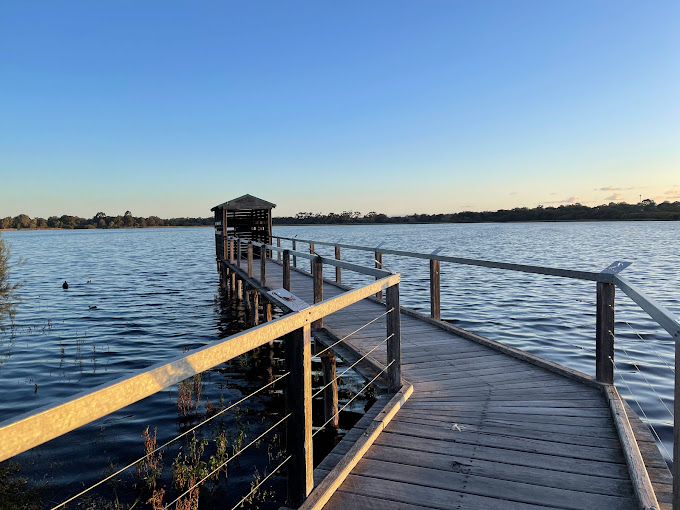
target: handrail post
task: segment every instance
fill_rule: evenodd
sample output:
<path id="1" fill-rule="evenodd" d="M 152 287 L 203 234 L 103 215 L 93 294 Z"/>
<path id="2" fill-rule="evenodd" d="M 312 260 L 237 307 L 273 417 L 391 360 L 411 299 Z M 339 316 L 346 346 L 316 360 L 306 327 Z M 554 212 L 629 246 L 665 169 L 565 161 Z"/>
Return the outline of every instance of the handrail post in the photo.
<path id="1" fill-rule="evenodd" d="M 615 285 L 610 283 L 597 282 L 596 326 L 596 377 L 597 381 L 608 384 L 613 384 L 614 380 L 614 323 Z"/>
<path id="2" fill-rule="evenodd" d="M 281 251 L 277 251 L 277 262 L 281 262 Z M 277 237 L 277 247 L 280 248 L 281 246 L 281 241 L 280 237 Z"/>
<path id="3" fill-rule="evenodd" d="M 434 320 L 441 320 L 441 308 L 440 279 L 440 260 L 430 259 L 430 294 L 431 316 Z"/>
<path id="4" fill-rule="evenodd" d="M 266 286 L 266 265 L 267 257 L 265 256 L 266 257 L 261 257 L 260 262 L 260 282 L 263 287 Z M 265 252 L 266 254 L 266 249 Z"/>
<path id="5" fill-rule="evenodd" d="M 259 294 L 257 290 L 253 289 L 253 290 L 248 292 L 247 301 L 248 308 L 250 316 L 250 322 L 253 327 L 259 325 Z"/>
<path id="6" fill-rule="evenodd" d="M 337 266 L 336 266 L 335 270 L 336 278 L 336 283 L 341 284 L 341 267 Z M 335 259 L 337 260 L 341 260 L 341 251 L 340 246 L 335 245 Z"/>
<path id="7" fill-rule="evenodd" d="M 378 269 L 382 269 L 382 252 L 376 251 L 375 252 L 375 267 Z M 378 299 L 382 299 L 382 291 L 378 291 L 380 292 L 377 292 L 375 297 Z M 375 278 L 376 280 L 380 279 L 380 277 L 376 276 Z"/>
<path id="8" fill-rule="evenodd" d="M 315 247 L 313 242 L 310 242 L 309 245 L 309 253 L 312 255 L 316 254 L 315 253 Z M 314 268 L 314 264 L 313 260 L 314 259 L 310 260 L 310 272 L 313 272 Z"/>
<path id="9" fill-rule="evenodd" d="M 242 240 L 239 238 L 237 241 L 237 252 L 236 256 L 237 262 L 238 267 L 241 267 L 242 247 Z"/>
<path id="10" fill-rule="evenodd" d="M 250 278 L 254 277 L 253 276 L 253 246 L 250 242 L 248 245 L 247 254 L 247 273 Z"/>
<path id="11" fill-rule="evenodd" d="M 296 268 L 297 268 L 297 260 L 296 255 L 293 255 L 293 267 Z M 295 251 L 296 251 L 296 241 L 294 240 L 292 240 L 292 250 Z"/>
<path id="12" fill-rule="evenodd" d="M 307 324 L 301 328 L 285 336 L 284 345 L 287 376 L 285 394 L 286 414 L 290 414 L 286 425 L 286 433 L 288 453 L 291 457 L 288 467 L 288 504 L 295 508 L 299 507 L 310 493 L 314 486 L 313 475 L 312 425 L 311 342 L 311 326 Z"/>
<path id="13" fill-rule="evenodd" d="M 674 393 L 674 414 L 673 437 L 673 487 L 672 506 L 673 510 L 680 510 L 680 376 L 680 351 L 677 340 L 675 343 L 675 370 Z"/>
<path id="14" fill-rule="evenodd" d="M 314 304 L 323 301 L 323 265 L 321 257 L 318 256 L 312 259 L 312 270 L 314 289 L 313 288 Z M 323 319 L 321 318 L 314 322 L 313 324 L 316 329 L 323 327 Z"/>
<path id="15" fill-rule="evenodd" d="M 338 400 L 338 388 L 337 379 L 336 356 L 332 351 L 327 351 L 320 356 L 322 365 L 323 381 L 324 386 L 328 385 L 323 392 L 324 414 L 324 423 L 329 421 L 328 425 L 334 429 L 338 429 L 339 425 Z"/>
<path id="16" fill-rule="evenodd" d="M 290 250 L 283 250 L 283 288 L 290 292 L 291 284 L 291 275 L 290 254 Z"/>
<path id="17" fill-rule="evenodd" d="M 402 387 L 401 376 L 401 327 L 400 314 L 399 291 L 399 284 L 396 284 L 386 289 L 386 310 L 393 310 L 387 314 L 387 363 L 389 367 L 387 371 L 387 375 L 389 391 L 395 393 Z"/>

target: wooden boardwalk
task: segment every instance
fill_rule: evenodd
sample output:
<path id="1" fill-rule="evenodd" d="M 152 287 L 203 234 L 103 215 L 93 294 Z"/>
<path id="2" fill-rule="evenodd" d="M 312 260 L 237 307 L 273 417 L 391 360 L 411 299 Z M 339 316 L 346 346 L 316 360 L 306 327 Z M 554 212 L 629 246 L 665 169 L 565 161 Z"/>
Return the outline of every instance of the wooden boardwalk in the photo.
<path id="1" fill-rule="evenodd" d="M 454 509 L 585 508 L 628 509 L 640 508 L 608 403 L 601 391 L 475 342 L 463 338 L 416 317 L 402 313 L 402 376 L 415 387 L 410 397 L 324 507 L 330 509 L 361 508 L 401 510 L 420 508 Z M 629 416 L 662 508 L 670 508 L 670 474 L 646 428 L 629 409 Z M 364 300 L 324 319 L 324 326 L 343 337 L 385 312 L 384 304 Z M 314 471 L 318 483 L 346 453 L 377 411 L 370 412 Z M 367 352 L 385 338 L 384 321 L 378 321 L 347 339 L 359 352 Z M 291 277 L 291 292 L 309 303 L 314 302 L 311 276 L 293 270 Z M 271 288 L 282 287 L 281 273 L 271 261 L 266 284 Z M 338 286 L 324 284 L 324 298 L 332 297 L 343 292 Z M 370 355 L 379 363 L 385 363 L 385 344 Z"/>

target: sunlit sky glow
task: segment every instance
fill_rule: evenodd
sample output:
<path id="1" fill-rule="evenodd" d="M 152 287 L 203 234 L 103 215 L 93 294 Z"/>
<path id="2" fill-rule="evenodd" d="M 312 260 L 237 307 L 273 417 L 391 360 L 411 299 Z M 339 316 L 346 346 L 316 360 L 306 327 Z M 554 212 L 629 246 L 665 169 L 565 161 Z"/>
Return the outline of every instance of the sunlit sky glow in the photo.
<path id="1" fill-rule="evenodd" d="M 129 210 L 136 216 L 208 216 L 213 205 L 249 192 L 277 204 L 276 215 L 350 210 L 394 214 L 451 212 L 572 203 L 595 205 L 612 201 L 680 200 L 680 30 L 680 2 L 500 0 L 220 1 L 122 0 L 100 2 L 48 0 L 2 3 L 0 17 L 0 216 L 72 214 L 91 218 L 98 210 L 113 215 Z"/>

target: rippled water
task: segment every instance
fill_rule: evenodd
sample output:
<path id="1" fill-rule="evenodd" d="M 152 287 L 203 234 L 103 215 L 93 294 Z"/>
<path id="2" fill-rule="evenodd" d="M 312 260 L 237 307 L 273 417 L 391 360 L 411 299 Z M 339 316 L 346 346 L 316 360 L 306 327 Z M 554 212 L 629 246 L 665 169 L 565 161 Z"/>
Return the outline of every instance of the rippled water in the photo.
<path id="1" fill-rule="evenodd" d="M 212 343 L 244 328 L 241 310 L 229 308 L 218 295 L 218 277 L 215 270 L 213 229 L 207 228 L 4 232 L 2 237 L 11 243 L 14 255 L 27 259 L 13 274 L 26 283 L 15 327 L 0 333 L 0 422 L 164 360 L 181 355 L 184 351 Z M 483 259 L 599 271 L 617 259 L 634 262 L 623 274 L 676 314 L 680 316 L 680 277 L 677 255 L 680 251 L 680 222 L 613 222 L 609 223 L 562 223 L 275 227 L 275 234 L 329 241 L 428 252 L 442 246 L 442 254 Z M 594 375 L 595 283 L 442 263 L 442 317 L 452 323 Z M 240 398 L 266 383 L 268 353 L 256 352 L 204 374 L 201 412 L 178 418 L 176 386 L 18 457 L 25 476 L 44 488 L 44 504 L 57 503 L 144 453 L 140 434 L 147 426 L 158 427 L 159 442 L 167 440 L 205 417 L 205 397 L 214 405 Z M 670 337 L 619 291 L 616 303 L 616 382 L 620 391 L 662 440 L 662 451 L 668 460 L 672 445 L 673 342 Z M 260 473 L 275 464 L 279 444 L 273 438 L 229 468 L 228 495 L 219 486 L 210 497 L 234 503 L 249 491 L 257 467 Z M 280 392 L 264 393 L 224 419 L 233 444 L 241 430 L 251 439 L 266 429 L 281 412 Z M 402 304 L 424 312 L 429 312 L 428 261 L 384 255 L 384 266 L 402 274 Z M 136 493 L 129 488 L 136 478 L 132 469 L 114 486 L 110 485 L 96 497 L 132 502 Z M 342 250 L 343 259 L 373 265 L 372 253 Z M 178 448 L 166 452 L 166 482 Z M 344 283 L 367 281 L 344 270 Z M 283 477 L 274 477 L 273 490 L 283 494 Z M 332 256 L 332 248 L 317 245 L 317 252 Z M 70 283 L 67 292 L 60 288 L 64 279 Z M 276 509 L 281 500 L 262 506 Z"/>
<path id="2" fill-rule="evenodd" d="M 600 271 L 618 259 L 634 263 L 621 274 L 680 317 L 680 222 L 594 222 L 589 223 L 533 223 L 274 227 L 275 235 L 366 246 L 376 246 L 429 253 L 439 247 L 443 255 L 539 265 L 579 270 Z M 595 374 L 595 283 L 492 269 L 441 263 L 441 296 L 442 318 L 464 328 L 552 360 L 591 375 Z M 652 425 L 663 455 L 669 462 L 672 456 L 672 430 L 674 349 L 672 338 L 619 290 L 616 299 L 616 384 L 620 392 L 646 423 Z M 383 266 L 402 274 L 402 304 L 429 314 L 429 261 L 383 255 Z M 341 258 L 363 264 L 374 264 L 373 253 L 343 250 Z M 349 273 L 342 273 L 345 284 L 369 281 Z M 333 257 L 333 248 L 316 245 L 317 253 Z M 333 269 L 328 269 L 327 277 L 334 278 Z M 308 248 L 298 243 L 299 251 Z"/>
<path id="3" fill-rule="evenodd" d="M 207 345 L 245 329 L 243 308 L 232 308 L 220 295 L 214 257 L 214 237 L 212 228 L 179 228 L 169 229 L 41 231 L 3 232 L 2 237 L 10 243 L 14 259 L 23 258 L 25 262 L 13 270 L 12 277 L 25 283 L 14 327 L 6 323 L 0 334 L 0 421 L 14 418 L 154 364 L 181 356 L 186 351 Z M 262 387 L 282 370 L 281 347 L 277 342 L 271 358 L 266 346 L 202 374 L 200 405 L 185 416 L 178 412 L 178 386 L 172 387 L 15 458 L 22 467 L 20 474 L 41 490 L 42 506 L 48 509 L 143 455 L 142 431 L 157 428 L 158 445 L 180 434 L 222 407 Z M 251 441 L 279 420 L 284 410 L 280 382 L 271 391 L 265 390 L 197 431 L 197 440 L 208 439 L 204 457 L 215 454 L 215 433 L 225 428 L 230 450 Z M 280 462 L 280 428 L 228 465 L 228 481 L 211 484 L 200 495 L 206 507 L 235 504 L 251 490 L 251 483 Z M 149 495 L 133 487 L 140 484 L 133 467 L 68 507 L 106 508 L 116 500 L 131 506 L 142 492 L 141 508 Z M 170 493 L 173 460 L 186 453 L 191 443 L 182 439 L 164 451 L 163 483 Z M 285 499 L 285 477 L 275 475 L 265 488 L 271 493 L 260 508 L 278 508 Z M 358 398 L 341 417 L 341 426 L 350 427 L 366 402 Z M 340 400 L 346 402 L 357 382 L 351 371 L 342 380 Z M 319 402 L 315 402 L 316 422 L 321 421 Z M 68 291 L 61 288 L 64 281 L 69 283 Z M 328 444 L 317 445 L 320 452 Z"/>

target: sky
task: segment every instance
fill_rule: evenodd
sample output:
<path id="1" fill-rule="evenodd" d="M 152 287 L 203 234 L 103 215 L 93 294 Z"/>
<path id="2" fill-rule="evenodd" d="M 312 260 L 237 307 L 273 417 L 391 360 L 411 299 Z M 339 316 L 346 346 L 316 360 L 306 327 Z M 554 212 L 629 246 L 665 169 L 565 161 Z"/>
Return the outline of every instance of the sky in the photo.
<path id="1" fill-rule="evenodd" d="M 404 0 L 216 1 L 130 0 L 90 1 L 33 0 L 29 2 L 3 2 L 0 8 L 0 217 L 24 213 L 30 216 L 117 214 L 130 210 L 135 216 L 206 217 L 214 205 L 248 193 L 277 204 L 275 216 L 309 212 L 375 211 L 387 214 L 438 213 L 576 203 L 596 205 L 613 201 L 680 200 L 680 2 L 607 0 Z"/>

